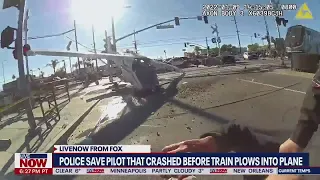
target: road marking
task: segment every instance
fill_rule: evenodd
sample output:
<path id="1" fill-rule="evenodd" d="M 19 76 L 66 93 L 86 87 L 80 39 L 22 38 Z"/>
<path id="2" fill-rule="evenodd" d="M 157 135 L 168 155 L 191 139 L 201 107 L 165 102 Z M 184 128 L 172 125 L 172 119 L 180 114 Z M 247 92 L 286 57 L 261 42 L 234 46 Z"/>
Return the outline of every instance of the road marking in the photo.
<path id="1" fill-rule="evenodd" d="M 269 84 L 262 83 L 256 82 L 255 83 L 254 79 L 250 80 L 241 79 L 237 78 L 238 80 L 246 82 L 251 83 L 262 85 L 275 88 L 279 89 L 283 89 L 287 91 L 298 93 L 302 94 L 306 94 L 306 92 L 304 92 L 292 89 L 282 87 Z"/>
<path id="2" fill-rule="evenodd" d="M 142 127 L 149 127 L 158 128 L 163 126 L 151 125 L 139 125 Z"/>

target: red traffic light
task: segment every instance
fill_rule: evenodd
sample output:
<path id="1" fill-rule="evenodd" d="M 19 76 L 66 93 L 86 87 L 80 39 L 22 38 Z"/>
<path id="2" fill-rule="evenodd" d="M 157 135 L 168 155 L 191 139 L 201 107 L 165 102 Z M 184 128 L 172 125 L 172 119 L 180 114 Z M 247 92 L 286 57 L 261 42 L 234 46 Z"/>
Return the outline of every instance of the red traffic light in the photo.
<path id="1" fill-rule="evenodd" d="M 29 44 L 25 44 L 23 47 L 23 55 L 26 56 L 27 56 L 27 52 L 31 50 L 31 48 Z"/>

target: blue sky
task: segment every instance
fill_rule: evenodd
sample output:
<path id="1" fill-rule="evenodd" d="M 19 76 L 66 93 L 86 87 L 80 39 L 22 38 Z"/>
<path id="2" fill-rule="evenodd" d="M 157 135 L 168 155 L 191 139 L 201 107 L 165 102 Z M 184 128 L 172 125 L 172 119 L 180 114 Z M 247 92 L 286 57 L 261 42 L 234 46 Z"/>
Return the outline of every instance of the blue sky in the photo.
<path id="1" fill-rule="evenodd" d="M 135 0 L 124 0 L 123 6 L 132 6 L 129 8 L 112 8 L 117 0 L 99 0 L 104 3 L 100 5 L 91 3 L 90 6 L 82 5 L 85 9 L 80 9 L 82 0 L 27 0 L 27 6 L 30 11 L 30 18 L 28 22 L 29 28 L 29 37 L 40 36 L 60 33 L 69 30 L 73 28 L 73 20 L 77 19 L 78 39 L 79 42 L 89 48 L 93 48 L 92 39 L 91 24 L 95 23 L 96 43 L 97 50 L 103 50 L 103 46 L 104 30 L 107 30 L 109 35 L 111 35 L 110 11 L 115 14 L 115 18 L 116 36 L 117 38 L 150 25 L 165 21 L 171 19 L 176 16 L 183 17 L 197 16 L 202 14 L 202 5 L 211 3 L 220 4 L 235 4 L 241 2 L 234 0 Z M 185 20 L 180 22 L 181 25 L 171 29 L 158 30 L 154 28 L 140 33 L 136 35 L 139 52 L 145 56 L 154 57 L 164 57 L 164 49 L 169 57 L 183 55 L 184 42 L 192 42 L 205 45 L 205 37 L 209 38 L 209 46 L 214 47 L 210 40 L 213 36 L 210 26 L 217 22 L 220 34 L 223 43 L 228 44 L 238 45 L 235 26 L 232 17 L 209 17 L 209 24 L 196 20 Z M 266 32 L 263 17 L 258 17 L 238 16 L 237 19 L 241 42 L 242 46 L 246 46 L 252 42 L 250 36 L 254 33 L 265 34 Z M 285 11 L 285 18 L 289 20 L 288 26 L 301 24 L 319 31 L 319 24 L 316 23 L 320 13 L 318 10 L 320 1 L 311 0 L 307 1 L 290 0 L 279 0 L 283 4 L 296 4 L 300 7 L 305 1 L 308 5 L 313 15 L 314 20 L 295 20 L 296 11 Z M 28 41 L 33 49 L 42 49 L 65 50 L 69 40 L 67 37 L 74 39 L 74 34 L 70 33 L 63 36 Z M 12 58 L 12 50 L 4 49 L 0 49 L 0 61 L 4 61 L 4 71 L 6 82 L 10 81 L 13 74 L 18 75 L 17 61 Z M 0 10 L 0 28 L 1 30 L 8 26 L 16 27 L 18 11 L 14 8 L 4 10 Z M 30 69 L 34 69 L 41 68 L 48 75 L 52 73 L 52 69 L 44 66 L 52 59 L 62 60 L 64 58 L 37 56 L 35 57 L 29 57 L 29 63 Z M 133 48 L 133 36 L 128 38 L 117 43 L 118 49 Z M 267 17 L 270 32 L 272 36 L 277 36 L 276 25 L 273 17 Z M 242 0 L 240 5 L 256 3 L 269 4 L 268 0 Z M 281 36 L 285 35 L 286 31 L 286 27 L 281 27 Z M 85 47 L 79 46 L 80 51 L 89 51 Z M 253 38 L 253 42 L 261 44 L 261 40 Z M 75 50 L 75 43 L 73 43 L 70 49 Z M 86 0 L 86 2 L 93 2 L 96 0 Z M 0 0 L 0 4 L 3 5 L 3 0 Z M 73 64 L 77 59 L 72 59 Z M 0 77 L 1 84 L 3 78 Z"/>

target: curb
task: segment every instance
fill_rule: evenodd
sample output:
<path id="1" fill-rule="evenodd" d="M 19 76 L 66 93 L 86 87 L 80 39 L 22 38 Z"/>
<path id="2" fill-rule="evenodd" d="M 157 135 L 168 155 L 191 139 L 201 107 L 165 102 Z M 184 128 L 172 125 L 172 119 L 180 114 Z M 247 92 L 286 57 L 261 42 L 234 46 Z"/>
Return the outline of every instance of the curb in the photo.
<path id="1" fill-rule="evenodd" d="M 44 149 L 43 147 L 43 152 L 50 153 L 54 152 L 53 151 L 53 146 L 59 144 L 63 144 L 67 139 L 73 132 L 77 127 L 83 120 L 91 111 L 100 101 L 101 100 L 97 100 L 97 101 L 87 108 L 83 114 L 79 116 L 68 125 L 64 130 L 59 133 L 58 134 Z"/>
<path id="2" fill-rule="evenodd" d="M 270 72 L 270 73 L 283 75 L 292 76 L 305 78 L 312 79 L 314 76 L 314 74 L 310 73 L 299 72 L 295 71 L 286 71 L 280 72 L 272 71 L 274 72 Z"/>

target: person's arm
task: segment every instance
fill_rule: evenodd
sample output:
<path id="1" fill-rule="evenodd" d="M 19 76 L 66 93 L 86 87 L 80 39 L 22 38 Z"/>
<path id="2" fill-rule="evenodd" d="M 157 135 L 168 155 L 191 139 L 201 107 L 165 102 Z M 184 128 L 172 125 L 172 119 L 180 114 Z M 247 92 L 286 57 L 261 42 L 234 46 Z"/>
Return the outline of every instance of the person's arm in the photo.
<path id="1" fill-rule="evenodd" d="M 203 138 L 209 136 L 214 137 L 218 145 L 219 152 L 228 152 L 232 151 L 237 152 L 278 152 L 280 144 L 275 142 L 268 139 L 255 132 L 246 126 L 235 124 L 228 124 L 216 127 L 213 131 L 204 134 L 199 138 Z"/>
<path id="2" fill-rule="evenodd" d="M 307 91 L 302 105 L 299 119 L 294 131 L 291 136 L 290 139 L 291 140 L 295 143 L 302 149 L 304 149 L 308 144 L 313 135 L 317 130 L 320 123 L 320 70 L 319 68 L 313 79 L 312 83 L 308 89 Z"/>

